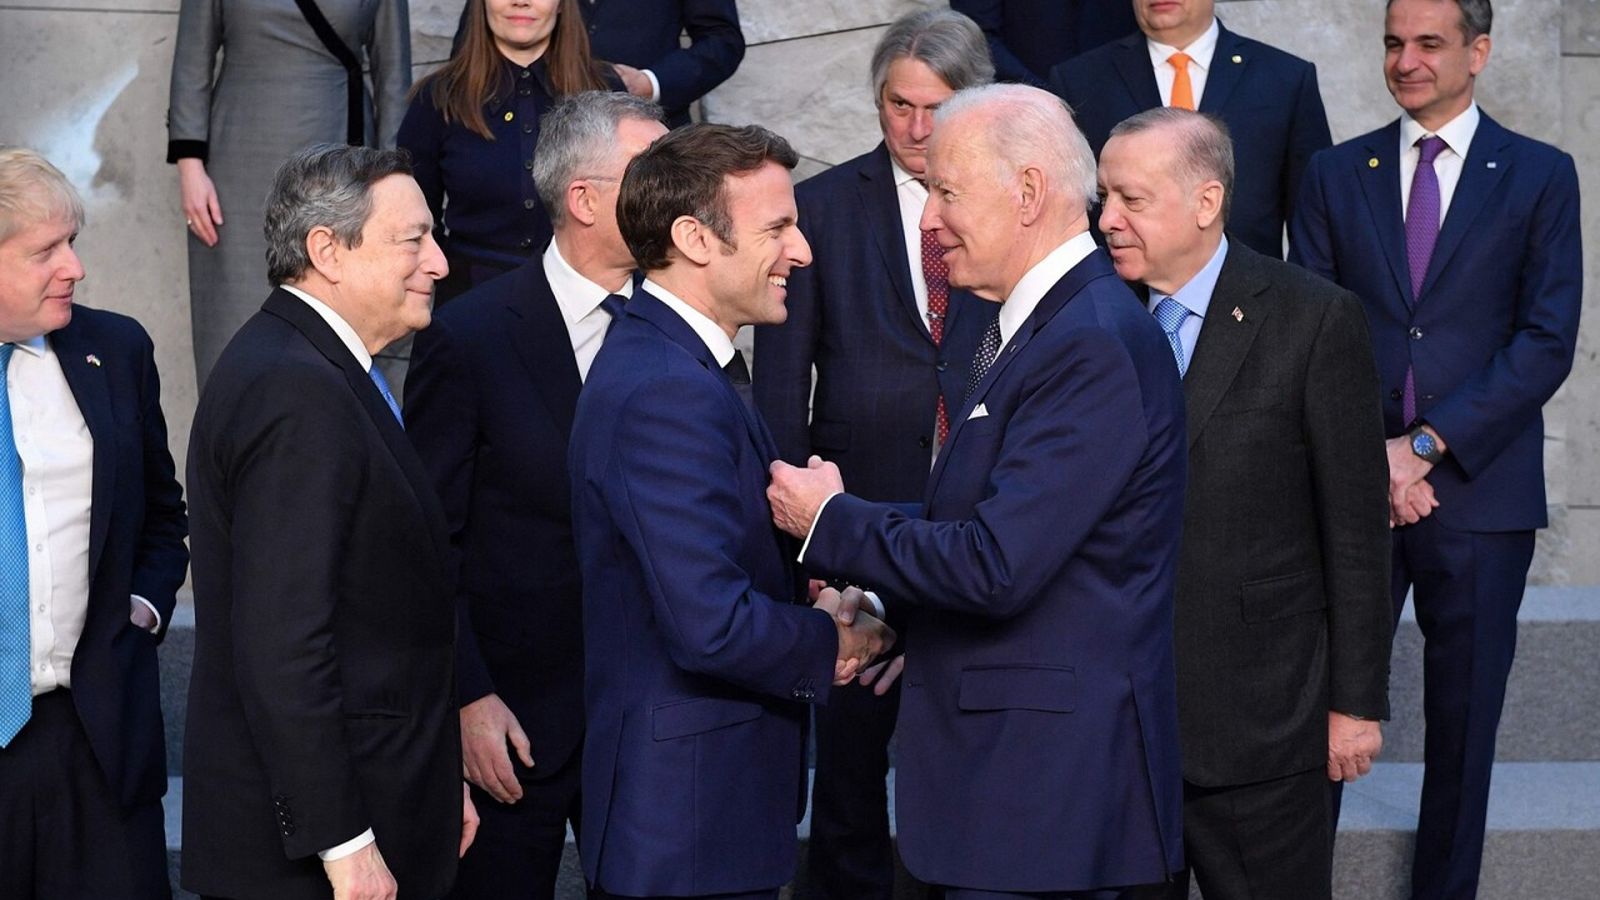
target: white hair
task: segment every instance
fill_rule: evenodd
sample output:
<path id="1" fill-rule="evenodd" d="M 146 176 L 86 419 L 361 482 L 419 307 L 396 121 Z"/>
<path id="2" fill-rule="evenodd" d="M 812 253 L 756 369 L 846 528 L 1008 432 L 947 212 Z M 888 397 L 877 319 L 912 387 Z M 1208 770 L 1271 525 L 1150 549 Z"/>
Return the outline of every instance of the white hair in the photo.
<path id="1" fill-rule="evenodd" d="M 949 97 L 935 112 L 936 128 L 963 114 L 981 113 L 986 119 L 982 136 L 1000 168 L 1002 180 L 1010 181 L 1025 166 L 1038 166 L 1054 182 L 1075 193 L 1085 210 L 1097 193 L 1096 162 L 1088 142 L 1075 123 L 1069 106 L 1055 95 L 1027 85 L 1002 83 L 966 88 Z"/>

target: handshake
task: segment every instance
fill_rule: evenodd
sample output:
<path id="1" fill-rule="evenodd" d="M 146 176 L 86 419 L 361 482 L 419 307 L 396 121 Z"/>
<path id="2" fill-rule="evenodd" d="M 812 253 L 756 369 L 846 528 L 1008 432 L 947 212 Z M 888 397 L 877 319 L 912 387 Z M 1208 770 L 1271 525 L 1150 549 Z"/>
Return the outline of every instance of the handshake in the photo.
<path id="1" fill-rule="evenodd" d="M 833 684 L 840 687 L 861 674 L 879 657 L 893 646 L 897 635 L 887 624 L 861 608 L 866 594 L 858 587 L 849 587 L 842 591 L 829 587 L 822 587 L 815 597 L 814 606 L 832 615 L 838 635 L 838 649 Z"/>

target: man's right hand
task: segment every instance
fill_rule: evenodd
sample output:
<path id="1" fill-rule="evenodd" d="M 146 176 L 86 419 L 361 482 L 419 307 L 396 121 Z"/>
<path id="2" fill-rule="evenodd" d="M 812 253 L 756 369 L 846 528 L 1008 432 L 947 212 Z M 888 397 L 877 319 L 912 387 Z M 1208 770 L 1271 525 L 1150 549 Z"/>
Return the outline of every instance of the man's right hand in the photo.
<path id="1" fill-rule="evenodd" d="M 465 774 L 467 779 L 501 803 L 512 804 L 523 798 L 523 790 L 513 768 L 507 746 L 508 741 L 524 764 L 531 768 L 535 765 L 531 752 L 530 742 L 514 715 L 496 694 L 491 693 L 461 708 L 459 712 Z"/>
<path id="2" fill-rule="evenodd" d="M 842 686 L 857 676 L 893 645 L 897 637 L 893 629 L 864 610 L 859 610 L 855 613 L 853 622 L 847 623 L 836 617 L 834 621 L 838 632 L 838 651 L 833 685 Z"/>
<path id="3" fill-rule="evenodd" d="M 335 900 L 394 900 L 397 896 L 397 884 L 383 859 L 376 843 L 371 843 L 351 854 L 336 860 L 323 861 L 325 872 L 331 883 Z"/>

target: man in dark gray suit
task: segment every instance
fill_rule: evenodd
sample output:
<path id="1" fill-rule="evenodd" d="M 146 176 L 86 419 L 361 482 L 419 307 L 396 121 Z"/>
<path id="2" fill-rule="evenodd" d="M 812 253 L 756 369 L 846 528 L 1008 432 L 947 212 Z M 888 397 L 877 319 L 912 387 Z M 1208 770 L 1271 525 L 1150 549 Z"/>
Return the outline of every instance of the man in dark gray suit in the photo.
<path id="1" fill-rule="evenodd" d="M 1289 264 L 1261 255 L 1223 236 L 1235 170 L 1231 140 L 1221 122 L 1191 111 L 1158 107 L 1114 127 L 1100 159 L 1101 226 L 1120 276 L 1143 285 L 1147 303 L 1168 337 L 1185 388 L 1189 471 L 1175 620 L 1184 785 L 1185 854 L 1208 900 L 1250 897 L 1330 898 L 1332 833 L 1328 781 L 1352 781 L 1366 773 L 1382 745 L 1378 719 L 1386 718 L 1390 637 L 1387 479 L 1376 372 L 1361 304 L 1355 295 Z M 1138 896 L 1187 898 L 1188 874 Z"/>

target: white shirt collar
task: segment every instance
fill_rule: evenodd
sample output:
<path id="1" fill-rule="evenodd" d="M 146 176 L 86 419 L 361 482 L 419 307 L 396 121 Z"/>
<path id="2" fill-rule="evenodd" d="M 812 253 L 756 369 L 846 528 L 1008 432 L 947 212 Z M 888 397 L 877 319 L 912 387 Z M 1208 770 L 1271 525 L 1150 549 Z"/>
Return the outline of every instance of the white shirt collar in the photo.
<path id="1" fill-rule="evenodd" d="M 927 190 L 924 182 L 902 167 L 890 154 L 891 168 L 895 184 L 897 188 L 903 187 L 909 184 L 921 189 L 925 194 Z"/>
<path id="2" fill-rule="evenodd" d="M 45 357 L 48 349 L 46 335 L 39 335 L 25 340 L 12 342 L 16 347 L 25 351 L 37 358 Z"/>
<path id="3" fill-rule="evenodd" d="M 1429 132 L 1406 112 L 1402 112 L 1400 121 L 1401 147 L 1402 153 L 1412 150 L 1418 140 L 1432 133 L 1444 140 L 1448 148 L 1458 156 L 1464 159 L 1481 118 L 1481 113 L 1475 101 L 1463 111 L 1435 132 Z"/>
<path id="4" fill-rule="evenodd" d="M 1190 58 L 1191 62 L 1204 71 L 1209 71 L 1214 55 L 1220 32 L 1219 22 L 1214 16 L 1210 25 L 1204 33 L 1183 49 L 1163 44 L 1147 37 L 1147 44 L 1153 65 L 1164 65 L 1172 54 L 1182 51 Z"/>
<path id="5" fill-rule="evenodd" d="M 735 355 L 735 347 L 725 331 L 710 318 L 652 280 L 646 279 L 641 287 L 659 299 L 683 319 L 705 344 L 719 366 L 726 366 Z"/>
<path id="6" fill-rule="evenodd" d="M 329 306 L 302 290 L 293 286 L 282 284 L 281 288 L 301 299 L 326 322 L 356 359 L 364 370 L 371 371 L 372 359 L 353 327 Z"/>
<path id="7" fill-rule="evenodd" d="M 1069 239 L 1053 250 L 1026 272 L 999 310 L 999 324 L 1003 348 L 1031 314 L 1043 297 L 1069 271 L 1097 249 L 1090 232 L 1083 232 Z"/>
<path id="8" fill-rule="evenodd" d="M 552 240 L 543 255 L 542 264 L 544 272 L 566 323 L 570 326 L 592 313 L 599 308 L 602 301 L 613 292 L 595 283 L 571 266 L 563 257 L 556 241 Z M 624 298 L 631 298 L 633 291 L 633 281 L 630 276 L 616 293 Z"/>

